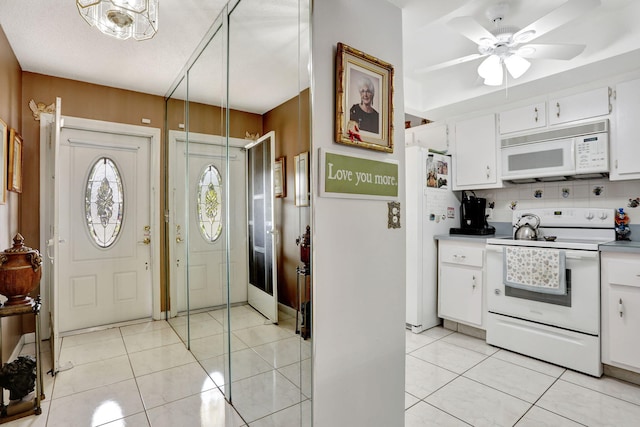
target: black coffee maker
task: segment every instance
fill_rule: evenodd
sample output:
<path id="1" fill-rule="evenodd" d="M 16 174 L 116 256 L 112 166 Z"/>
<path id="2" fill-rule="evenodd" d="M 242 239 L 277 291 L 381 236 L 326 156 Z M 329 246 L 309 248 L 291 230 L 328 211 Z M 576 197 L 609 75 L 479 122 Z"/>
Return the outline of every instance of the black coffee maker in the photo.
<path id="1" fill-rule="evenodd" d="M 495 234 L 495 228 L 488 225 L 485 212 L 486 206 L 486 199 L 482 198 L 476 197 L 474 192 L 473 195 L 468 195 L 466 191 L 462 191 L 462 198 L 460 210 L 460 228 L 450 228 L 450 234 L 483 235 Z"/>

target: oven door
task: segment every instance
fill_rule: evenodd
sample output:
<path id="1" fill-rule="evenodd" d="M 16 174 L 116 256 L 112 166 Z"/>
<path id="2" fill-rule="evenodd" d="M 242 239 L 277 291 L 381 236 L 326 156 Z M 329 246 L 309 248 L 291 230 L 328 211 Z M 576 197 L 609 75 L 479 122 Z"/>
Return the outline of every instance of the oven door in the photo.
<path id="1" fill-rule="evenodd" d="M 551 295 L 511 288 L 503 284 L 503 253 L 506 246 L 496 245 L 487 245 L 487 306 L 489 312 L 531 321 L 542 324 L 595 335 L 599 335 L 600 313 L 599 259 L 597 251 L 573 250 L 565 250 L 565 263 L 567 287 L 566 295 Z"/>

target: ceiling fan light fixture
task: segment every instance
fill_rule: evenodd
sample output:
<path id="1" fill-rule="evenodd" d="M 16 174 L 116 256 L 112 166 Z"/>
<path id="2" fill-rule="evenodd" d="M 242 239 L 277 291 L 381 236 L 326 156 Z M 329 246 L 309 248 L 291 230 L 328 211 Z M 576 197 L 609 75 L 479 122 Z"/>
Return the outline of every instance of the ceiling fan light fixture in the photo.
<path id="1" fill-rule="evenodd" d="M 497 55 L 490 55 L 479 65 L 477 70 L 479 75 L 485 79 L 491 78 L 499 72 L 502 79 L 502 66 L 500 57 Z"/>
<path id="2" fill-rule="evenodd" d="M 501 65 L 499 68 L 497 68 L 493 75 L 488 76 L 484 80 L 484 84 L 488 86 L 499 86 L 502 84 L 503 78 L 503 70 Z"/>
<path id="3" fill-rule="evenodd" d="M 530 66 L 530 62 L 523 58 L 517 55 L 512 54 L 504 59 L 504 63 L 510 75 L 515 79 L 520 77 L 528 70 Z"/>
<path id="4" fill-rule="evenodd" d="M 79 13 L 90 26 L 95 27 L 103 33 L 121 40 L 132 38 L 140 41 L 152 38 L 158 30 L 158 20 L 159 0 L 75 0 Z"/>

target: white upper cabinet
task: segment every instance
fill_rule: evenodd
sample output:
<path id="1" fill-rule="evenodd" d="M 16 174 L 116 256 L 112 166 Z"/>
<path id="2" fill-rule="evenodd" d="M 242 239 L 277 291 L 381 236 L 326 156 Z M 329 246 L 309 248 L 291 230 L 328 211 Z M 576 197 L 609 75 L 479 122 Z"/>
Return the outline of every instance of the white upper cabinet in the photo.
<path id="1" fill-rule="evenodd" d="M 499 115 L 499 124 L 500 134 L 505 134 L 533 129 L 541 128 L 546 126 L 546 111 L 544 102 L 538 103 L 502 112 Z"/>
<path id="2" fill-rule="evenodd" d="M 549 117 L 548 121 L 549 125 L 559 124 L 597 117 L 608 115 L 611 111 L 611 105 L 610 101 L 611 91 L 609 87 L 604 87 L 598 89 L 558 98 L 553 98 L 549 100 Z"/>
<path id="3" fill-rule="evenodd" d="M 470 119 L 458 121 L 455 125 L 455 149 L 453 157 L 453 190 L 497 188 L 502 186 L 498 171 L 499 167 L 497 151 L 496 114 L 490 114 Z"/>
<path id="4" fill-rule="evenodd" d="M 611 140 L 611 165 L 610 180 L 639 179 L 640 177 L 640 79 L 616 84 L 616 101 L 615 124 Z"/>
<path id="5" fill-rule="evenodd" d="M 407 146 L 413 145 L 432 149 L 440 151 L 445 151 L 449 149 L 448 132 L 448 127 L 446 124 L 436 123 L 429 123 L 405 130 L 405 141 Z"/>

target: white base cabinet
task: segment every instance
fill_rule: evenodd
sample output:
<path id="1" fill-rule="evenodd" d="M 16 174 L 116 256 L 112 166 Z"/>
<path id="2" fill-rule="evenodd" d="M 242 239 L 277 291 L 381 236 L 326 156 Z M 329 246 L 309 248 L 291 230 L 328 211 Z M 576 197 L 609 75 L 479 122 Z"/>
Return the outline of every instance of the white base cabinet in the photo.
<path id="1" fill-rule="evenodd" d="M 602 294 L 602 353 L 603 363 L 636 372 L 640 372 L 640 254 L 607 252 L 603 252 L 601 256 Z"/>
<path id="2" fill-rule="evenodd" d="M 438 252 L 438 317 L 484 329 L 484 300 L 483 296 L 485 243 L 470 243 L 457 240 L 439 240 Z"/>

